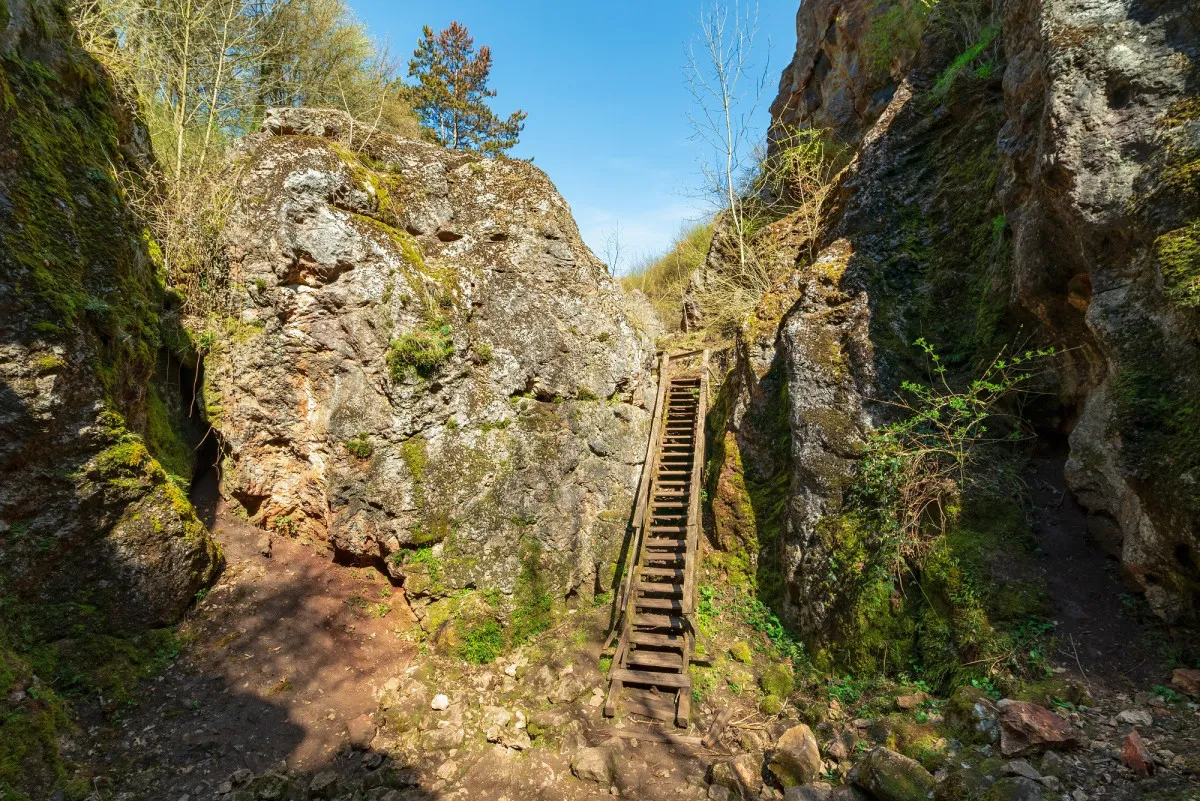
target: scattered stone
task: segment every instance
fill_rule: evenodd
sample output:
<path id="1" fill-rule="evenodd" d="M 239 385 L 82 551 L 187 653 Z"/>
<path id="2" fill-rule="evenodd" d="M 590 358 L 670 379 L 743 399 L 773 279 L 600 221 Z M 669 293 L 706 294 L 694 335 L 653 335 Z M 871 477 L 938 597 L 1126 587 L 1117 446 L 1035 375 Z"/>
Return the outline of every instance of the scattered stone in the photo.
<path id="1" fill-rule="evenodd" d="M 443 711 L 449 708 L 451 702 L 446 694 L 436 694 L 432 700 L 430 705 L 433 710 L 439 711 Z"/>
<path id="2" fill-rule="evenodd" d="M 611 784 L 615 773 L 612 753 L 609 749 L 602 747 L 583 748 L 572 760 L 571 767 L 572 773 L 581 780 L 596 782 L 602 784 Z"/>
<path id="3" fill-rule="evenodd" d="M 1025 760 L 1014 760 L 1006 764 L 1004 769 L 1007 774 L 1012 775 L 1023 776 L 1032 780 L 1040 780 L 1043 776 Z"/>
<path id="4" fill-rule="evenodd" d="M 1182 669 L 1173 669 L 1171 682 L 1173 686 L 1186 693 L 1196 698 L 1200 698 L 1200 669 Z"/>
<path id="5" fill-rule="evenodd" d="M 785 788 L 810 784 L 817 778 L 821 771 L 822 763 L 818 745 L 812 731 L 808 725 L 800 724 L 789 729 L 781 736 L 768 762 L 768 769 Z"/>
<path id="6" fill-rule="evenodd" d="M 249 783 L 253 777 L 253 773 L 249 769 L 243 768 L 235 771 L 230 775 L 229 779 L 235 787 L 240 787 Z"/>
<path id="7" fill-rule="evenodd" d="M 217 786 L 216 793 L 223 795 L 232 792 L 233 786 L 230 781 L 224 781 Z"/>
<path id="8" fill-rule="evenodd" d="M 447 760 L 440 765 L 436 771 L 436 774 L 441 780 L 448 781 L 456 776 L 458 769 L 457 764 L 451 760 Z"/>
<path id="9" fill-rule="evenodd" d="M 732 795 L 731 790 L 727 787 L 716 784 L 713 784 L 708 787 L 707 794 L 708 801 L 731 801 Z"/>
<path id="10" fill-rule="evenodd" d="M 369 770 L 375 770 L 379 768 L 386 758 L 384 754 L 379 752 L 364 753 L 362 761 L 363 766 Z"/>
<path id="11" fill-rule="evenodd" d="M 843 761 L 850 758 L 859 739 L 854 732 L 847 731 L 842 733 L 827 743 L 825 751 L 828 757 L 838 761 Z"/>
<path id="12" fill-rule="evenodd" d="M 763 787 L 762 768 L 762 759 L 760 754 L 746 753 L 735 758 L 731 763 L 731 767 L 741 786 L 745 788 L 751 796 L 758 796 Z"/>
<path id="13" fill-rule="evenodd" d="M 1116 717 L 1117 722 L 1136 727 L 1148 727 L 1153 725 L 1153 715 L 1147 710 L 1140 710 L 1131 709 L 1120 712 Z"/>
<path id="14" fill-rule="evenodd" d="M 338 785 L 338 775 L 333 771 L 323 771 L 314 776 L 310 784 L 309 793 L 312 798 L 323 799 L 333 798 L 336 793 Z"/>
<path id="15" fill-rule="evenodd" d="M 524 750 L 530 747 L 531 739 L 528 733 L 522 729 L 513 731 L 497 726 L 493 726 L 487 731 L 486 735 L 488 742 L 497 743 L 507 748 L 517 750 Z"/>
<path id="16" fill-rule="evenodd" d="M 258 539 L 258 550 L 261 556 L 265 558 L 271 558 L 272 554 L 272 547 L 273 543 L 270 535 L 264 535 Z"/>
<path id="17" fill-rule="evenodd" d="M 965 685 L 954 692 L 949 702 L 947 716 L 950 722 L 959 727 L 973 732 L 986 742 L 995 743 L 999 742 L 1001 735 L 999 721 L 999 712 L 996 706 L 982 690 Z"/>
<path id="18" fill-rule="evenodd" d="M 1045 708 L 1031 703 L 1005 699 L 998 703 L 1001 738 L 1000 742 L 1002 755 L 1009 757 L 1039 753 L 1045 750 L 1071 748 L 1079 744 L 1079 733 L 1064 720 Z"/>
<path id="19" fill-rule="evenodd" d="M 1048 751 L 1043 756 L 1038 768 L 1042 774 L 1055 776 L 1061 779 L 1067 770 L 1067 764 L 1063 757 L 1056 752 Z"/>
<path id="20" fill-rule="evenodd" d="M 367 750 L 374 739 L 377 732 L 377 727 L 369 714 L 364 714 L 353 719 L 346 724 L 349 743 L 352 749 L 363 751 Z"/>
<path id="21" fill-rule="evenodd" d="M 1016 776 L 1003 778 L 997 781 L 985 797 L 985 801 L 1045 801 L 1038 783 L 1023 776 Z"/>
<path id="22" fill-rule="evenodd" d="M 848 776 L 850 783 L 865 790 L 880 801 L 926 801 L 934 791 L 935 778 L 916 761 L 883 747 L 876 747 L 854 766 Z"/>
<path id="23" fill-rule="evenodd" d="M 1135 729 L 1126 736 L 1121 753 L 1122 762 L 1136 773 L 1142 776 L 1150 776 L 1154 769 L 1153 758 L 1137 730 Z"/>
<path id="24" fill-rule="evenodd" d="M 896 698 L 896 703 L 899 709 L 907 711 L 916 708 L 930 699 L 929 695 L 923 691 L 909 695 L 903 695 Z"/>
<path id="25" fill-rule="evenodd" d="M 821 783 L 787 788 L 784 793 L 784 801 L 828 801 L 831 795 L 833 789 L 827 784 Z"/>

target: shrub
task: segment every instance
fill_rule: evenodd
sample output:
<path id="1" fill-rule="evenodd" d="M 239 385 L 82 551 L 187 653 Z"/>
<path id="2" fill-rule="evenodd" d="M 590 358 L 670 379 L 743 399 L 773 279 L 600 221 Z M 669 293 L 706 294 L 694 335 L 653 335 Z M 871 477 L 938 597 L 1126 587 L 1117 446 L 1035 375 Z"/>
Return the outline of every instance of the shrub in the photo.
<path id="1" fill-rule="evenodd" d="M 393 379 L 401 380 L 413 372 L 421 378 L 428 378 L 436 372 L 438 368 L 448 360 L 455 350 L 450 336 L 452 332 L 450 325 L 443 325 L 437 328 L 428 328 L 404 335 L 398 339 L 392 341 L 387 356 L 387 362 Z"/>
<path id="2" fill-rule="evenodd" d="M 344 443 L 347 450 L 351 455 L 358 459 L 363 460 L 370 458 L 375 450 L 368 434 L 364 432 L 357 435 Z"/>
<path id="3" fill-rule="evenodd" d="M 870 67 L 878 71 L 888 70 L 894 60 L 904 52 L 914 52 L 919 48 L 922 35 L 931 10 L 938 0 L 903 0 L 889 3 L 877 2 L 873 9 L 876 13 L 861 47 Z"/>

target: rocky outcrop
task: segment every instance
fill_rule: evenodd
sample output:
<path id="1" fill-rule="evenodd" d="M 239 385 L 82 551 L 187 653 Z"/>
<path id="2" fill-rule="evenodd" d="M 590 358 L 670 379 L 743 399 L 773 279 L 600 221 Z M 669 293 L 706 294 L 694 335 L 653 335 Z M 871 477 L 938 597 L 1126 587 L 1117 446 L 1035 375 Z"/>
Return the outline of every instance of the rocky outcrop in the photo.
<path id="1" fill-rule="evenodd" d="M 1154 609 L 1170 622 L 1196 618 L 1200 597 L 1200 460 L 1189 444 L 1200 430 L 1200 353 L 1195 296 L 1188 289 L 1200 269 L 1200 241 L 1194 235 L 1200 213 L 1200 180 L 1196 161 L 1200 147 L 1200 10 L 1186 2 L 1145 4 L 1092 0 L 1086 3 L 1015 3 L 1004 6 L 1003 35 L 1009 61 L 1004 78 L 1006 122 L 1000 139 L 1004 173 L 999 191 L 1013 231 L 1013 295 L 1052 340 L 1072 348 L 1060 375 L 1060 394 L 1070 411 L 1068 481 L 1088 513 L 1092 536 L 1119 558 Z"/>
<path id="2" fill-rule="evenodd" d="M 794 273 L 768 296 L 741 334 L 731 382 L 727 438 L 713 506 L 717 534 L 756 527 L 762 558 L 774 563 L 759 581 L 781 582 L 780 609 L 813 645 L 880 612 L 854 611 L 853 598 L 872 593 L 871 609 L 902 613 L 912 600 L 884 583 L 868 588 L 863 577 L 882 542 L 843 514 L 859 448 L 868 431 L 889 418 L 886 404 L 903 380 L 926 374 L 912 343 L 923 336 L 964 372 L 1008 346 L 1051 345 L 1067 353 L 1053 364 L 1045 389 L 1056 399 L 1031 411 L 1039 430 L 1070 433 L 1068 481 L 1089 514 L 1092 536 L 1115 554 L 1158 613 L 1169 621 L 1194 619 L 1198 608 L 1197 467 L 1193 441 L 1200 365 L 1196 335 L 1196 156 L 1200 149 L 1196 10 L 1181 1 L 1143 7 L 1097 0 L 1087 3 L 935 4 L 927 17 L 916 4 L 803 3 L 798 14 L 798 48 L 772 108 L 776 152 L 791 127 L 827 128 L 858 152 L 841 182 L 815 260 L 800 248 Z M 922 590 L 951 592 L 955 576 L 925 576 Z M 980 639 L 964 631 L 951 636 L 955 647 Z M 966 517 L 1004 519 L 1001 510 L 971 513 Z M 790 456 L 781 460 L 777 443 L 789 442 Z"/>
<path id="3" fill-rule="evenodd" d="M 0 594 L 30 607 L 6 605 L 5 614 L 17 613 L 31 638 L 148 628 L 174 621 L 217 570 L 221 556 L 181 489 L 155 457 L 186 456 L 171 472 L 190 472 L 190 448 L 182 443 L 178 389 L 167 379 L 165 342 L 173 335 L 160 276 L 142 225 L 126 204 L 116 173 L 137 177 L 148 168 L 146 131 L 121 104 L 103 72 L 73 42 L 64 3 L 35 3 L 13 0 L 0 5 L 0 276 Z"/>
<path id="4" fill-rule="evenodd" d="M 227 241 L 242 291 L 232 315 L 215 331 L 204 380 L 204 402 L 224 447 L 222 485 L 254 521 L 277 532 L 325 539 L 344 557 L 378 564 L 403 581 L 410 601 L 422 603 L 468 586 L 558 598 L 607 589 L 645 447 L 648 399 L 653 399 L 652 346 L 624 310 L 621 291 L 581 241 L 566 203 L 542 173 L 523 161 L 485 158 L 374 132 L 336 112 L 271 111 L 260 135 L 248 141 Z"/>

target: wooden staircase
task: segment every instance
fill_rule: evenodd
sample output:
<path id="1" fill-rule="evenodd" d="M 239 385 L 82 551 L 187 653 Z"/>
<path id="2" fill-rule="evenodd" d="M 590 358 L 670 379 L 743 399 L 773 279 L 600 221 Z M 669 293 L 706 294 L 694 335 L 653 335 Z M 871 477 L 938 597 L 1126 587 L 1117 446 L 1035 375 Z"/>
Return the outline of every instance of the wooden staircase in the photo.
<path id="1" fill-rule="evenodd" d="M 609 678 L 610 685 L 605 707 L 606 716 L 614 715 L 619 703 L 626 712 L 687 727 L 690 714 L 691 678 L 688 670 L 694 647 L 695 575 L 701 520 L 700 494 L 703 475 L 705 414 L 707 410 L 708 350 L 660 357 L 659 389 L 643 475 L 634 515 L 633 566 L 625 575 L 615 630 L 605 648 L 620 630 Z"/>

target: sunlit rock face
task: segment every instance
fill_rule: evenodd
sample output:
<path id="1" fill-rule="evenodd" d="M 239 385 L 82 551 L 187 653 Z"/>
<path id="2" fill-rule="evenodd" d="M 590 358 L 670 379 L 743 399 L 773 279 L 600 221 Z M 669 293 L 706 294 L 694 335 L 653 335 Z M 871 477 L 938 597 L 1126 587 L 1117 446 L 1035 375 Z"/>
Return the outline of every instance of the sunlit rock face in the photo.
<path id="1" fill-rule="evenodd" d="M 269 114 L 262 134 L 251 138 L 240 161 L 236 205 L 226 240 L 239 294 L 207 361 L 203 398 L 224 447 L 223 486 L 254 521 L 278 533 L 324 538 L 344 557 L 380 565 L 403 583 L 415 605 L 465 587 L 511 592 L 521 582 L 537 581 L 559 598 L 605 591 L 631 509 L 655 391 L 652 344 L 627 315 L 620 288 L 582 242 L 567 205 L 544 174 L 521 160 L 490 159 L 370 131 L 336 112 L 283 110 Z"/>

